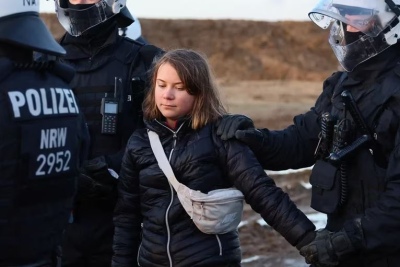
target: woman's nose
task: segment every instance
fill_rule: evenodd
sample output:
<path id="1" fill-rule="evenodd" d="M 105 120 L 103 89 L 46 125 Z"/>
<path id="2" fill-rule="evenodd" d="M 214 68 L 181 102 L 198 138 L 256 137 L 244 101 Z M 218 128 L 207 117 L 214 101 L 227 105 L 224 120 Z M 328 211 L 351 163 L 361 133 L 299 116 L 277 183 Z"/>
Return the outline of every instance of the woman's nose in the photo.
<path id="1" fill-rule="evenodd" d="M 164 91 L 163 97 L 166 99 L 173 99 L 174 95 L 173 93 L 173 89 L 171 88 L 166 88 Z"/>

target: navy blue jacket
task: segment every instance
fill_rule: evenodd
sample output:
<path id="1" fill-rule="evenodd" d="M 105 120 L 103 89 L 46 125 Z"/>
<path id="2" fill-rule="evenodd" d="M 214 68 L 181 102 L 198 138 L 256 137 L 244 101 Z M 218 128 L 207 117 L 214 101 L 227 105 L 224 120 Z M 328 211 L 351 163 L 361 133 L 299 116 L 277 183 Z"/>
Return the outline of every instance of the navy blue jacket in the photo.
<path id="1" fill-rule="evenodd" d="M 227 266 L 231 264 L 240 264 L 241 254 L 238 232 L 234 231 L 221 235 L 208 235 L 199 231 L 181 205 L 174 190 L 159 167 L 150 145 L 146 128 L 135 131 L 130 139 L 124 156 L 119 185 L 119 195 L 115 211 L 114 222 L 115 226 L 113 266 L 143 266 L 147 267 L 176 266 Z M 235 141 L 223 142 L 216 134 L 215 126 L 210 124 L 198 130 L 191 129 L 188 125 L 189 121 L 183 120 L 174 131 L 157 121 L 148 122 L 147 127 L 158 133 L 167 157 L 171 157 L 170 163 L 178 181 L 193 189 L 206 193 L 212 190 L 229 187 L 233 185 L 244 193 L 246 202 L 257 212 L 292 245 L 296 245 L 306 233 L 312 231 L 316 228 L 280 188 L 276 187 L 274 182 L 259 164 L 250 149 L 242 143 Z"/>

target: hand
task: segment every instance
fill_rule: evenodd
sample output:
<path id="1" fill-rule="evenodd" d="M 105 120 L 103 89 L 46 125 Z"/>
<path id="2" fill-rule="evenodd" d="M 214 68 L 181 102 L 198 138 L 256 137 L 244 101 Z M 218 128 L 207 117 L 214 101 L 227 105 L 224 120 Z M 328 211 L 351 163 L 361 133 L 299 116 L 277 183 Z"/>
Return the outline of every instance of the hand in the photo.
<path id="1" fill-rule="evenodd" d="M 224 115 L 217 123 L 217 135 L 221 136 L 222 141 L 223 140 L 227 140 L 233 138 L 235 138 L 235 134 L 237 130 L 241 130 L 254 129 L 254 124 L 252 120 L 248 117 L 244 115 L 240 115 L 232 114 L 234 115 L 229 114 L 231 115 Z"/>
<path id="2" fill-rule="evenodd" d="M 76 198 L 77 201 L 84 201 L 96 199 L 100 200 L 103 199 L 107 199 L 113 197 L 115 189 L 115 186 L 109 184 L 105 184 L 101 183 L 89 176 L 81 172 L 78 177 L 78 182 Z M 117 181 L 116 179 L 113 180 Z"/>
<path id="3" fill-rule="evenodd" d="M 314 240 L 303 246 L 299 244 L 295 246 L 300 250 L 300 254 L 305 257 L 306 263 L 311 264 L 312 267 L 323 267 L 334 266 L 338 264 L 333 264 L 333 263 L 329 265 L 323 264 L 317 260 L 318 258 L 318 253 L 317 249 L 313 249 L 317 247 L 316 246 L 315 244 L 320 243 L 324 244 L 329 238 L 329 236 L 331 232 L 325 229 L 319 229 L 316 233 Z M 309 248 L 311 247 L 312 249 Z"/>
<path id="4" fill-rule="evenodd" d="M 335 266 L 339 264 L 339 260 L 351 253 L 355 250 L 347 234 L 344 230 L 336 232 L 330 232 L 325 229 L 317 231 L 316 239 L 310 243 L 300 248 L 300 254 L 305 257 L 306 262 L 313 265 L 323 267 L 331 266 Z"/>
<path id="5" fill-rule="evenodd" d="M 100 156 L 85 162 L 83 166 L 83 168 L 82 173 L 87 176 L 88 176 L 97 182 L 103 185 L 109 186 L 113 186 L 117 183 L 116 177 L 113 176 L 110 172 L 107 164 L 104 157 Z"/>
<path id="6" fill-rule="evenodd" d="M 255 153 L 261 149 L 263 147 L 264 143 L 264 134 L 260 130 L 253 128 L 255 129 L 241 130 L 236 131 L 235 135 L 236 139 L 241 141 L 244 143 Z"/>
<path id="7" fill-rule="evenodd" d="M 83 167 L 86 172 L 90 174 L 101 170 L 107 168 L 107 164 L 104 156 L 100 156 L 84 162 Z"/>
<path id="8" fill-rule="evenodd" d="M 89 176 L 81 172 L 78 177 L 77 182 L 77 190 L 76 199 L 80 200 L 86 197 L 88 197 L 92 198 L 92 197 L 96 191 L 96 187 L 97 189 L 101 185 Z"/>

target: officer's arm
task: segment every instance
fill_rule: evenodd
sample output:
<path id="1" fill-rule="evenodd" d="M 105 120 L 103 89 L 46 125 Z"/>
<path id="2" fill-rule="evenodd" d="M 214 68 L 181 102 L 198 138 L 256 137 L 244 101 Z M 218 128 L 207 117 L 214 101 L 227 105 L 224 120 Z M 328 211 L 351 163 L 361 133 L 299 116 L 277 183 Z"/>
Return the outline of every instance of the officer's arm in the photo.
<path id="1" fill-rule="evenodd" d="M 262 132 L 264 139 L 263 146 L 258 151 L 254 151 L 258 159 L 264 168 L 271 170 L 294 169 L 311 166 L 315 162 L 314 157 L 314 152 L 318 142 L 318 134 L 320 130 L 318 122 L 318 115 L 313 108 L 312 110 L 304 114 L 296 116 L 294 119 L 294 124 L 283 130 L 277 131 L 271 131 L 267 129 L 259 130 Z"/>

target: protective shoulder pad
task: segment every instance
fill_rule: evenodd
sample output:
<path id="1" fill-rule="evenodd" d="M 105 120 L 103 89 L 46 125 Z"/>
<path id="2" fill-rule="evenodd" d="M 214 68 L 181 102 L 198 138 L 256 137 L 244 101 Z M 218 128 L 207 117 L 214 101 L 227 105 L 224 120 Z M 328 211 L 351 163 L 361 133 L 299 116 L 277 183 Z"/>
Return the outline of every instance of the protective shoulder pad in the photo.
<path id="1" fill-rule="evenodd" d="M 55 61 L 54 64 L 53 68 L 51 70 L 52 73 L 59 77 L 64 81 L 67 83 L 71 83 L 70 82 L 73 78 L 75 74 L 75 69 L 72 67 L 66 64 L 62 63 L 58 61 Z"/>
<path id="2" fill-rule="evenodd" d="M 141 47 L 139 51 L 141 58 L 145 64 L 147 70 L 148 69 L 149 69 L 153 63 L 154 59 L 159 57 L 160 56 L 166 52 L 155 46 L 150 44 L 146 44 Z"/>

